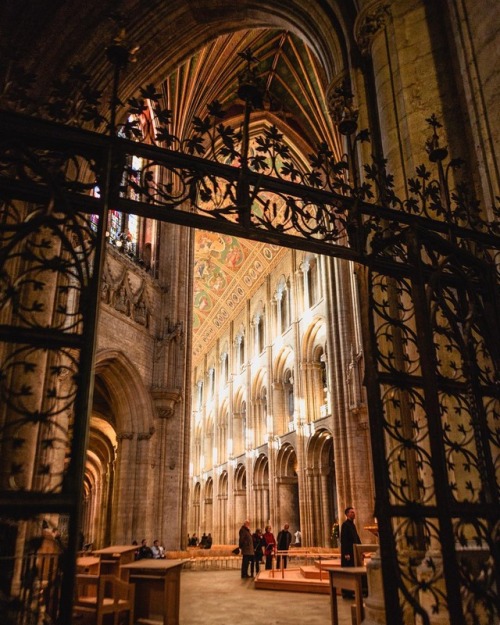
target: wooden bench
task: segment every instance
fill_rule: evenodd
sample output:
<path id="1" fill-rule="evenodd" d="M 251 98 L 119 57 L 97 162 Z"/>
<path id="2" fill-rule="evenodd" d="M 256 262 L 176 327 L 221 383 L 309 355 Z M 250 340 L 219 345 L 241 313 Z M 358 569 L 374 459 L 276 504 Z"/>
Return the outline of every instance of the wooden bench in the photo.
<path id="1" fill-rule="evenodd" d="M 95 625 L 102 625 L 104 616 L 108 614 L 114 614 L 114 625 L 118 625 L 120 613 L 129 612 L 129 625 L 134 625 L 134 586 L 112 575 L 103 575 L 77 574 L 76 579 L 76 597 L 73 607 L 75 613 L 90 613 L 95 614 Z"/>

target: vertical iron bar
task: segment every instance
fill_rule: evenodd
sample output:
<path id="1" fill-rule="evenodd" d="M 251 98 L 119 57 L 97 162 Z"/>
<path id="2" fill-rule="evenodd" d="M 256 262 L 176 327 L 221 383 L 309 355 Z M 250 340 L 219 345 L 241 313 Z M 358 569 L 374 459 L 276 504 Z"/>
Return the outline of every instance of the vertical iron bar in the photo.
<path id="1" fill-rule="evenodd" d="M 398 592 L 394 592 L 394 580 L 398 580 L 395 587 L 399 587 L 400 576 L 392 525 L 392 515 L 389 497 L 390 492 L 384 435 L 384 422 L 383 409 L 381 404 L 379 376 L 376 355 L 377 351 L 373 315 L 371 281 L 372 283 L 372 270 L 370 266 L 361 266 L 357 268 L 358 281 L 360 290 L 360 301 L 362 328 L 363 346 L 366 359 L 364 383 L 367 391 L 368 406 L 370 417 L 370 433 L 374 466 L 374 477 L 376 497 L 374 514 L 377 519 L 380 545 L 381 563 L 384 590 L 385 610 L 390 619 L 391 625 L 403 625 L 403 619 Z"/>
<path id="2" fill-rule="evenodd" d="M 437 365 L 434 350 L 434 338 L 426 292 L 426 282 L 422 269 L 420 239 L 413 227 L 407 234 L 408 258 L 413 267 L 413 275 L 411 281 L 416 323 L 418 347 L 421 365 L 424 396 L 423 402 L 427 417 L 433 477 L 436 500 L 436 512 L 439 523 L 439 533 L 450 623 L 454 625 L 465 625 L 461 599 L 460 580 L 456 563 L 455 542 L 452 523 L 452 511 L 448 476 L 446 468 L 446 460 L 443 443 L 444 437 L 441 420 L 441 413 L 437 375 Z"/>

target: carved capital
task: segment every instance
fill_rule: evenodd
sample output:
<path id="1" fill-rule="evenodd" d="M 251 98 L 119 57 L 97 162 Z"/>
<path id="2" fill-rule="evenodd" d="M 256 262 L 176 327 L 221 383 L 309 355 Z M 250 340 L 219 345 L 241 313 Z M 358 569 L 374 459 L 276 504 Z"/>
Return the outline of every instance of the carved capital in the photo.
<path id="1" fill-rule="evenodd" d="M 351 135 L 357 128 L 357 121 L 359 113 L 359 109 L 354 106 L 354 98 L 351 87 L 349 76 L 344 71 L 328 85 L 326 94 L 328 110 L 331 117 L 334 122 L 338 127 L 342 135 Z"/>
<path id="2" fill-rule="evenodd" d="M 354 25 L 354 31 L 355 39 L 358 45 L 362 55 L 366 56 L 370 54 L 372 43 L 377 33 L 381 31 L 385 26 L 386 22 L 386 18 L 390 13 L 390 5 L 382 0 L 376 0 L 367 5 L 359 14 Z"/>

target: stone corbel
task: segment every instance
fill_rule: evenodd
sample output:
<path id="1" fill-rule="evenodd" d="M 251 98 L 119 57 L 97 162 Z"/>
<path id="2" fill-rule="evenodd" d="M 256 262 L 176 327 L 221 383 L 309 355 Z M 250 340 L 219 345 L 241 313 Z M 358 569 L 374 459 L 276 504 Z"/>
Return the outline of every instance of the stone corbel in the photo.
<path id="1" fill-rule="evenodd" d="M 386 18 L 390 13 L 390 5 L 382 0 L 376 0 L 366 5 L 357 16 L 354 27 L 354 35 L 362 56 L 370 56 L 372 43 L 377 33 L 384 29 L 386 22 Z"/>
<path id="2" fill-rule="evenodd" d="M 354 98 L 348 74 L 344 71 L 339 74 L 329 85 L 326 92 L 327 105 L 329 113 L 333 121 L 339 128 L 340 134 L 349 135 L 356 130 L 359 112 L 358 108 L 354 106 Z"/>
<path id="3" fill-rule="evenodd" d="M 173 417 L 175 413 L 175 407 L 182 399 L 182 395 L 179 390 L 152 390 L 152 395 L 156 410 L 157 417 L 161 419 L 169 419 Z"/>

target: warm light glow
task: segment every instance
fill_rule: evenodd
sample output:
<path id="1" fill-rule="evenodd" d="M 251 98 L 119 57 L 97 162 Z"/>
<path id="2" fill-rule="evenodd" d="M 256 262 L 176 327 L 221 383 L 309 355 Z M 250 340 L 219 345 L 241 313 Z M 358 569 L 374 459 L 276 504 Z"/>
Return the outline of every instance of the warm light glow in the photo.
<path id="1" fill-rule="evenodd" d="M 268 414 L 267 417 L 266 422 L 267 420 L 266 426 L 267 424 L 267 431 L 268 435 L 271 435 L 273 431 L 273 416 Z"/>
<path id="2" fill-rule="evenodd" d="M 312 321 L 313 317 L 313 315 L 311 309 L 308 309 L 303 312 L 302 319 L 307 325 L 310 325 Z"/>
<path id="3" fill-rule="evenodd" d="M 227 441 L 227 450 L 228 456 L 232 456 L 233 452 L 233 440 L 232 438 L 228 438 Z"/>
<path id="4" fill-rule="evenodd" d="M 253 428 L 247 428 L 246 433 L 246 444 L 247 448 L 249 447 L 253 447 L 254 437 L 254 432 Z"/>

